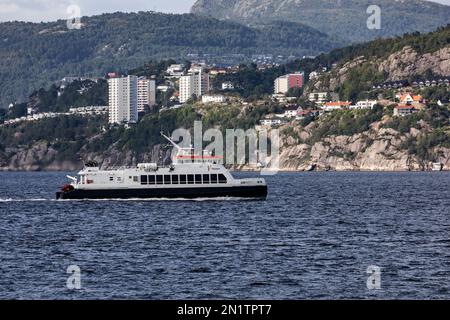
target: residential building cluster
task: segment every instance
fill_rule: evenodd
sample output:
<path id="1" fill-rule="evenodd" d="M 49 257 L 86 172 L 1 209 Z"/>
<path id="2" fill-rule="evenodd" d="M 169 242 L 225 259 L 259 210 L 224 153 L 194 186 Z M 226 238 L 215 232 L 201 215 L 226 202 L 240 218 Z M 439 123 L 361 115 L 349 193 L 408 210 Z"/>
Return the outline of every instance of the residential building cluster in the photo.
<path id="1" fill-rule="evenodd" d="M 396 94 L 396 99 L 399 103 L 394 109 L 394 116 L 402 116 L 409 115 L 413 113 L 417 112 L 426 108 L 426 100 L 420 95 L 416 95 L 409 93 L 400 92 Z"/>
<path id="2" fill-rule="evenodd" d="M 202 66 L 194 66 L 189 69 L 188 74 L 180 77 L 179 82 L 179 103 L 186 103 L 190 99 L 194 97 L 199 98 L 206 94 L 210 91 L 210 81 L 209 74 L 206 69 Z"/>
<path id="3" fill-rule="evenodd" d="M 155 80 L 130 75 L 126 77 L 112 77 L 108 79 L 109 95 L 109 124 L 130 124 L 138 122 L 138 113 L 144 111 L 146 106 L 152 106 L 156 104 L 156 89 Z"/>
<path id="4" fill-rule="evenodd" d="M 28 122 L 63 116 L 68 116 L 77 115 L 86 116 L 101 115 L 108 114 L 109 110 L 109 106 L 86 106 L 88 107 L 70 108 L 69 112 L 61 113 L 49 112 L 29 114 L 25 116 L 18 118 L 7 120 L 4 123 L 4 125 L 9 125 L 27 121 Z"/>

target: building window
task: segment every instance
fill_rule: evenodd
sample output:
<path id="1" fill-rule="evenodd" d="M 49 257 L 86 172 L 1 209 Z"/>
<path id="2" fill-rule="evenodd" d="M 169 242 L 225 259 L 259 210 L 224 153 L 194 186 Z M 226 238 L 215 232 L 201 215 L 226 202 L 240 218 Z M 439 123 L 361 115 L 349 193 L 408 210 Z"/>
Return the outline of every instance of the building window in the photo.
<path id="1" fill-rule="evenodd" d="M 188 184 L 194 184 L 194 175 L 187 175 L 188 179 Z"/>
<path id="2" fill-rule="evenodd" d="M 161 175 L 157 175 L 156 178 L 156 182 L 158 185 L 162 185 L 163 183 L 163 176 Z"/>
<path id="3" fill-rule="evenodd" d="M 218 178 L 217 174 L 212 174 L 211 177 L 211 183 L 214 184 L 218 183 Z"/>
<path id="4" fill-rule="evenodd" d="M 147 176 L 141 176 L 141 184 L 143 185 L 147 185 L 148 183 L 148 181 Z"/>
<path id="5" fill-rule="evenodd" d="M 203 177 L 203 183 L 205 184 L 209 184 L 210 182 L 210 175 L 208 174 L 204 174 Z"/>
<path id="6" fill-rule="evenodd" d="M 156 181 L 155 177 L 154 175 L 150 175 L 149 178 L 149 183 L 150 185 L 154 185 Z"/>

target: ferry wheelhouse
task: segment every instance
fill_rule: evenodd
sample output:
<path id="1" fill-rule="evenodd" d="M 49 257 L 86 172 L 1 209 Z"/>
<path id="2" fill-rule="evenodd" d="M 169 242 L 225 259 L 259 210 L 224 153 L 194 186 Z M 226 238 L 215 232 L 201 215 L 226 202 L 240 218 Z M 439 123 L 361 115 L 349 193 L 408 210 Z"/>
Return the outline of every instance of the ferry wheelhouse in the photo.
<path id="1" fill-rule="evenodd" d="M 260 178 L 242 179 L 235 179 L 227 169 L 220 163 L 222 159 L 206 151 L 201 155 L 196 155 L 193 148 L 181 148 L 168 137 L 163 135 L 177 150 L 177 154 L 171 166 L 160 166 L 155 163 L 143 163 L 131 168 L 122 168 L 114 170 L 101 170 L 96 162 L 90 161 L 86 163 L 84 169 L 79 172 L 77 177 L 67 176 L 72 182 L 64 186 L 56 195 L 57 199 L 130 199 L 165 198 L 171 199 L 178 198 L 183 199 L 232 197 L 265 199 L 267 195 L 267 185 L 264 179 Z"/>

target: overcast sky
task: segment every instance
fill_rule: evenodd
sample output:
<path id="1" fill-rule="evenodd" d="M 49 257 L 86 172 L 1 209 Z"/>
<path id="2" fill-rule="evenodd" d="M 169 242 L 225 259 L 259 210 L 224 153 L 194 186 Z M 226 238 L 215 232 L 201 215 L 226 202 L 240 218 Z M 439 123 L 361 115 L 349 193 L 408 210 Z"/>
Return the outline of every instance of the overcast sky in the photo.
<path id="1" fill-rule="evenodd" d="M 123 11 L 127 12 L 136 11 L 146 11 L 150 10 L 163 12 L 180 13 L 187 13 L 195 0 L 101 0 L 8 0 L 0 0 L 0 21 L 10 21 L 14 20 L 38 22 L 43 21 L 53 21 L 62 18 L 68 18 L 67 8 L 72 4 L 77 4 L 81 10 L 81 15 L 88 16 L 108 12 Z M 433 1 L 450 5 L 450 0 L 435 0 Z"/>

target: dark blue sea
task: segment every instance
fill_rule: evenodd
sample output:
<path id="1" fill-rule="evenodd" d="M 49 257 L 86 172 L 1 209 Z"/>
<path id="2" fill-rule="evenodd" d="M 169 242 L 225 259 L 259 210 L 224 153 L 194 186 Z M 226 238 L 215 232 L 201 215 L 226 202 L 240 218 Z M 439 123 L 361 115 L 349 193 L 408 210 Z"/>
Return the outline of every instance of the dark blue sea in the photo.
<path id="1" fill-rule="evenodd" d="M 268 201 L 217 200 L 211 201 L 56 201 L 53 194 L 66 182 L 65 173 L 0 173 L 0 299 L 354 299 L 450 299 L 450 173 L 285 173 L 266 178 L 269 185 Z M 81 290 L 69 289 L 67 268 L 73 264 L 80 268 Z M 379 266 L 379 289 L 368 289 L 368 266 Z"/>

